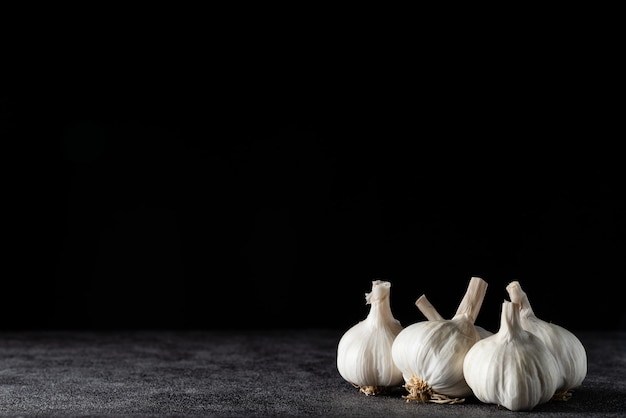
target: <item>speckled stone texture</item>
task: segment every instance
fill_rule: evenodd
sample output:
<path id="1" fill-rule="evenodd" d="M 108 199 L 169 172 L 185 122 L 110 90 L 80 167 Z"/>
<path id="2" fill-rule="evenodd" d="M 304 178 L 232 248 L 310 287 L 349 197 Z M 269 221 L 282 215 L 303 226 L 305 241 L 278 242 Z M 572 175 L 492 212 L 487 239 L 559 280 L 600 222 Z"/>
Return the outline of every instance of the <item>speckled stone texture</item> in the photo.
<path id="1" fill-rule="evenodd" d="M 349 416 L 493 417 L 519 416 L 548 417 L 626 417 L 626 332 L 592 332 L 576 333 L 588 351 L 589 369 L 587 378 L 568 401 L 554 401 L 538 406 L 530 413 L 512 412 L 498 406 L 484 404 L 471 397 L 463 403 L 450 405 L 407 403 L 402 397 L 405 389 L 399 388 L 384 396 L 365 396 L 341 378 L 336 369 L 336 347 L 343 331 L 313 329 L 309 330 L 157 331 L 7 331 L 0 333 L 0 416 L 203 416 L 207 417 L 294 416 L 344 417 Z"/>

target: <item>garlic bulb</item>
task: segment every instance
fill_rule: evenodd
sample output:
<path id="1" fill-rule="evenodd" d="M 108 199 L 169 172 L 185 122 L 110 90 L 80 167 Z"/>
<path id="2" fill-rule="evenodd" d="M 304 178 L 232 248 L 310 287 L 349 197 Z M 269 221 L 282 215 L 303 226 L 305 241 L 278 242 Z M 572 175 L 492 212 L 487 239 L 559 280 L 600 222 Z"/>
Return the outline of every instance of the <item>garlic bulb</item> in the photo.
<path id="1" fill-rule="evenodd" d="M 521 326 L 541 339 L 555 355 L 560 366 L 563 382 L 554 395 L 555 400 L 568 400 L 571 396 L 570 390 L 581 385 L 587 374 L 587 358 L 586 351 L 580 340 L 570 331 L 558 325 L 537 318 L 530 305 L 527 295 L 522 289 L 518 281 L 513 281 L 506 288 L 511 300 L 519 305 Z"/>
<path id="2" fill-rule="evenodd" d="M 444 403 L 457 403 L 465 401 L 463 397 L 473 394 L 465 381 L 463 374 L 463 361 L 466 353 L 481 337 L 474 325 L 485 295 L 487 283 L 479 277 L 472 277 L 465 294 L 453 318 L 448 320 L 440 319 L 417 322 L 404 328 L 397 336 L 392 346 L 392 356 L 395 363 L 402 372 L 405 383 L 404 386 L 409 394 L 403 397 L 409 401 Z"/>
<path id="3" fill-rule="evenodd" d="M 428 320 L 440 320 L 444 319 L 434 307 L 426 297 L 425 295 L 421 295 L 416 301 L 415 303 L 418 308 L 427 319 Z M 484 328 L 477 325 L 474 326 L 480 335 L 481 338 L 484 338 L 488 336 L 493 335 L 493 332 L 489 331 Z"/>
<path id="4" fill-rule="evenodd" d="M 508 301 L 503 301 L 500 328 L 498 332 L 477 342 L 465 355 L 463 366 L 464 375 L 476 398 L 485 403 L 500 405 L 512 411 L 531 411 L 535 406 L 549 401 L 557 388 L 562 382 L 559 365 L 555 356 L 540 338 L 521 328 L 519 305 Z"/>
<path id="5" fill-rule="evenodd" d="M 366 395 L 374 395 L 385 392 L 392 387 L 401 385 L 403 381 L 402 373 L 394 364 L 391 354 L 391 349 L 394 339 L 403 328 L 399 321 L 394 318 L 390 306 L 390 292 L 391 282 L 376 280 L 372 282 L 372 291 L 366 294 L 366 303 L 371 305 L 369 313 L 366 318 L 347 330 L 338 343 L 337 354 L 337 368 L 341 376 Z"/>

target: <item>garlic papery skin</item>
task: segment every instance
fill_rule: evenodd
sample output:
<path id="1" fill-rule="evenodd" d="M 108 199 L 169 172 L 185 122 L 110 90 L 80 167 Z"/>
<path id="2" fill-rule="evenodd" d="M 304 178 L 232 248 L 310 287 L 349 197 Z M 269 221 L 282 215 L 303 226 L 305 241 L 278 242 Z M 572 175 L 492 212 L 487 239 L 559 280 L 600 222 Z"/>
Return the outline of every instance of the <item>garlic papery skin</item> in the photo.
<path id="1" fill-rule="evenodd" d="M 540 338 L 522 328 L 520 321 L 519 305 L 505 300 L 502 306 L 500 329 L 493 335 L 477 342 L 465 355 L 463 367 L 464 375 L 476 398 L 485 403 L 500 405 L 512 411 L 530 411 L 537 405 L 548 402 L 562 381 L 557 359 Z"/>
<path id="2" fill-rule="evenodd" d="M 539 337 L 555 355 L 560 366 L 563 382 L 554 395 L 554 400 L 568 400 L 572 395 L 571 390 L 581 385 L 587 374 L 588 367 L 586 351 L 581 341 L 570 331 L 560 326 L 538 318 L 533 311 L 526 294 L 522 289 L 518 281 L 512 281 L 506 288 L 511 301 L 518 304 L 520 311 L 520 323 L 523 328 Z"/>
<path id="3" fill-rule="evenodd" d="M 423 315 L 429 320 L 440 320 L 444 319 L 439 313 L 430 302 L 425 295 L 421 295 L 416 301 L 415 303 L 418 308 Z M 476 329 L 482 338 L 492 335 L 494 333 L 486 329 L 477 325 L 474 325 Z"/>
<path id="4" fill-rule="evenodd" d="M 471 395 L 472 391 L 465 381 L 463 374 L 463 361 L 466 353 L 481 337 L 474 326 L 474 322 L 482 304 L 487 286 L 485 281 L 477 277 L 472 277 L 467 290 L 453 319 L 437 319 L 418 322 L 405 327 L 397 336 L 392 347 L 392 356 L 395 363 L 402 372 L 405 383 L 404 386 L 408 393 L 404 398 L 408 401 L 443 403 L 456 403 L 463 402 L 465 397 Z"/>
<path id="5" fill-rule="evenodd" d="M 386 392 L 393 387 L 399 387 L 403 382 L 403 375 L 393 361 L 391 354 L 392 343 L 398 334 L 403 328 L 400 322 L 393 316 L 390 305 L 390 291 L 391 283 L 387 281 L 375 280 L 372 284 L 372 291 L 366 294 L 366 304 L 371 305 L 367 317 L 347 330 L 339 341 L 337 351 L 337 369 L 342 377 L 366 395 L 375 395 Z"/>

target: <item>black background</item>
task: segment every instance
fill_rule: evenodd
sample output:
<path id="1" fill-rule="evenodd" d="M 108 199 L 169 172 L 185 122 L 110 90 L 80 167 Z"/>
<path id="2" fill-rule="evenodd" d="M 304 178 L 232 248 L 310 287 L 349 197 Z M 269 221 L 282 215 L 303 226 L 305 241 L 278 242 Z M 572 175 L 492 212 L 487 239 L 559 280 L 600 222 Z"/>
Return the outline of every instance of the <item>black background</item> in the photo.
<path id="1" fill-rule="evenodd" d="M 482 277 L 490 284 L 477 324 L 496 331 L 506 284 L 518 279 L 538 316 L 572 329 L 624 329 L 626 321 L 623 299 L 625 227 L 622 94 L 617 55 L 606 41 L 612 34 L 581 30 L 530 38 L 527 30 L 505 34 L 471 27 L 451 35 L 444 27 L 433 33 L 409 22 L 382 28 L 373 16 L 359 27 L 350 13 L 334 19 L 289 20 L 244 22 L 209 13 L 192 20 L 193 11 L 178 18 L 137 13 L 90 31 L 93 20 L 85 18 L 66 32 L 61 25 L 39 33 L 18 50 L 1 104 L 7 173 L 5 177 L 5 265 L 0 316 L 2 329 L 121 328 L 254 328 L 329 327 L 346 329 L 367 315 L 364 295 L 376 278 L 392 282 L 391 310 L 404 325 L 423 319 L 413 302 L 424 293 L 444 317 L 452 317 L 472 275 Z"/>

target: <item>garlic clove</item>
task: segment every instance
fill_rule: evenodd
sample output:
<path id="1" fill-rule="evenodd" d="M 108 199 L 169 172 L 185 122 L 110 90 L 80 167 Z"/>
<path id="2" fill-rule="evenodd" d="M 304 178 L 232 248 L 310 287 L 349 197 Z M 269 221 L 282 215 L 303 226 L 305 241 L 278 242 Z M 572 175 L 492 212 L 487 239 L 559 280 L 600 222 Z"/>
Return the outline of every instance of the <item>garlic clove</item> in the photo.
<path id="1" fill-rule="evenodd" d="M 375 280 L 372 284 L 372 291 L 366 294 L 366 304 L 370 304 L 370 310 L 366 318 L 353 326 L 344 333 L 337 346 L 337 368 L 340 375 L 346 380 L 366 395 L 377 395 L 402 384 L 403 380 L 402 374 L 393 361 L 391 354 L 392 343 L 398 334 L 403 328 L 400 322 L 393 316 L 390 306 L 390 293 L 391 283 L 387 281 Z"/>
<path id="2" fill-rule="evenodd" d="M 487 288 L 487 283 L 479 277 L 472 277 L 455 315 L 452 319 L 439 319 L 417 322 L 406 327 L 398 334 L 392 346 L 392 356 L 395 363 L 401 371 L 405 382 L 404 386 L 408 393 L 404 398 L 408 401 L 443 403 L 456 403 L 463 402 L 465 397 L 472 394 L 471 388 L 466 383 L 463 374 L 463 362 L 465 354 L 481 338 L 474 325 Z M 434 314 L 431 310 L 428 315 Z"/>
<path id="3" fill-rule="evenodd" d="M 508 284 L 506 289 L 512 302 L 518 303 L 520 311 L 520 323 L 523 328 L 539 337 L 555 355 L 559 364 L 563 382 L 554 395 L 554 400 L 568 400 L 572 395 L 571 390 L 581 385 L 587 374 L 587 354 L 582 342 L 570 331 L 556 324 L 539 319 L 535 314 L 524 291 L 518 281 L 514 281 Z"/>
<path id="4" fill-rule="evenodd" d="M 465 355 L 463 366 L 464 375 L 476 398 L 485 403 L 500 405 L 512 411 L 529 411 L 538 405 L 550 401 L 557 387 L 562 383 L 559 371 L 559 365 L 556 357 L 540 338 L 522 328 L 520 321 L 519 305 L 505 300 L 502 306 L 500 330 L 493 335 L 477 342 Z"/>

